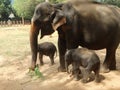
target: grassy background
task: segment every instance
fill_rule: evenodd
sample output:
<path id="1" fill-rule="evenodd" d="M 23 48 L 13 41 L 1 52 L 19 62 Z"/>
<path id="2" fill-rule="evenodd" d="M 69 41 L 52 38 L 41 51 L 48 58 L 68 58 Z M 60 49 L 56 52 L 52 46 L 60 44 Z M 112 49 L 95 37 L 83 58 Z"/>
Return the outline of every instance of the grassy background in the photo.
<path id="1" fill-rule="evenodd" d="M 29 25 L 25 26 L 21 26 L 7 27 L 0 27 L 0 57 L 1 55 L 8 59 L 23 59 L 27 56 L 31 54 L 30 51 L 29 37 L 29 33 L 30 27 Z M 52 37 L 48 36 L 46 36 L 42 39 L 40 40 L 39 38 L 41 37 L 38 37 L 39 43 L 47 41 L 53 42 L 57 47 L 57 34 L 54 34 Z"/>

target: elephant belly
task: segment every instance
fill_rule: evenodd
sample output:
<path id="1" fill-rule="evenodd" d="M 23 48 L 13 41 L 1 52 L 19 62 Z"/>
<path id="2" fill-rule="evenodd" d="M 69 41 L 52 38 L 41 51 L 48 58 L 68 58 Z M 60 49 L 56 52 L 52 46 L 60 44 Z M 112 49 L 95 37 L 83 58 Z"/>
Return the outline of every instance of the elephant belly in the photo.
<path id="1" fill-rule="evenodd" d="M 83 41 L 81 40 L 79 44 L 80 46 L 85 47 L 89 49 L 97 50 L 107 48 L 108 45 L 106 44 L 108 44 L 106 40 L 97 41 L 93 42 L 89 42 Z"/>
<path id="2" fill-rule="evenodd" d="M 97 50 L 106 48 L 112 44 L 113 43 L 115 43 L 116 36 L 114 35 L 116 35 L 114 31 L 112 30 L 107 30 L 107 32 L 105 32 L 105 30 L 101 28 L 101 30 L 97 29 L 99 30 L 95 30 L 91 29 L 85 32 L 82 33 L 84 34 L 79 37 L 79 45 L 82 45 L 80 46 L 85 47 L 91 49 Z M 92 32 L 89 32 L 90 31 Z"/>

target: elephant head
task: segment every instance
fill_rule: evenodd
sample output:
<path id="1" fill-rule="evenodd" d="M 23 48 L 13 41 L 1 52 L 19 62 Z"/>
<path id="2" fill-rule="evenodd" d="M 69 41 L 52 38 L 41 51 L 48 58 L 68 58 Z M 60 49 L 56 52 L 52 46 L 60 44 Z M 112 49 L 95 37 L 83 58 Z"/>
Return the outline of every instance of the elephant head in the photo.
<path id="1" fill-rule="evenodd" d="M 72 53 L 69 49 L 65 54 L 65 65 L 67 73 L 69 73 L 69 69 L 68 68 L 71 63 L 72 65 L 73 60 L 72 62 Z"/>
<path id="2" fill-rule="evenodd" d="M 51 21 L 50 19 L 52 19 L 53 13 L 50 13 L 54 11 L 54 10 L 53 6 L 47 3 L 41 3 L 37 5 L 35 9 L 34 14 L 31 21 L 32 25 L 32 26 L 36 27 L 40 27 L 38 28 L 38 32 L 40 29 L 41 33 L 41 38 L 45 35 L 49 35 L 53 33 L 54 31 L 51 24 L 50 25 Z M 35 31 L 37 31 L 36 29 Z"/>
<path id="3" fill-rule="evenodd" d="M 57 8 L 60 8 L 62 4 L 56 5 L 51 5 L 51 4 L 47 2 L 43 2 L 43 3 L 38 4 L 35 9 L 33 16 L 31 20 L 31 24 L 30 37 L 30 43 L 32 55 L 32 60 L 30 69 L 32 69 L 32 71 L 35 67 L 37 56 L 37 51 L 38 37 L 39 31 L 41 34 L 40 38 L 44 37 L 45 35 L 49 35 L 53 33 L 54 31 L 54 29 L 55 29 L 64 23 L 65 23 L 65 21 L 63 18 L 62 20 L 63 20 L 61 24 L 58 24 L 58 21 L 61 20 L 61 19 L 64 15 L 60 9 Z M 54 24 L 54 27 L 53 26 Z"/>

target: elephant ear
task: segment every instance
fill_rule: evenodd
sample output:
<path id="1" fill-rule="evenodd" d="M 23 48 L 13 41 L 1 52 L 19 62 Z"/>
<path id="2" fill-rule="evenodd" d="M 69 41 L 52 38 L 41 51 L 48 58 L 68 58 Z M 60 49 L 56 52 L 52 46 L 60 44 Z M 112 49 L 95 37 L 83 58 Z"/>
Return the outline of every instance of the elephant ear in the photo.
<path id="1" fill-rule="evenodd" d="M 66 23 L 66 18 L 64 14 L 61 10 L 57 10 L 55 13 L 55 16 L 53 20 L 52 26 L 54 30 L 57 30 L 57 28 Z"/>

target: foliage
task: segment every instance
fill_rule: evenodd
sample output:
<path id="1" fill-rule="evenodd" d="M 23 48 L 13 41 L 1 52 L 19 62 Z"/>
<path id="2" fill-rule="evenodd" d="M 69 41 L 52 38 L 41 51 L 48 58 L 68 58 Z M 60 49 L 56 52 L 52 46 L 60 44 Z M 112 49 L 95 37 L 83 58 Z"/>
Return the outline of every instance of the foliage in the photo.
<path id="1" fill-rule="evenodd" d="M 19 17 L 25 17 L 27 19 L 31 19 L 34 12 L 35 7 L 38 3 L 46 1 L 44 0 L 14 0 L 13 6 L 17 13 Z M 56 3 L 61 2 L 66 0 L 48 0 L 52 3 Z"/>
<path id="2" fill-rule="evenodd" d="M 0 18 L 3 20 L 7 20 L 8 19 L 10 14 L 13 10 L 12 11 L 11 1 L 9 0 L 0 0 Z"/>
<path id="3" fill-rule="evenodd" d="M 64 2 L 66 0 L 48 0 L 52 3 L 57 3 Z"/>
<path id="4" fill-rule="evenodd" d="M 109 4 L 116 5 L 119 7 L 120 7 L 120 0 L 104 0 L 104 2 Z"/>
<path id="5" fill-rule="evenodd" d="M 46 0 L 14 0 L 14 4 L 13 2 L 11 6 L 11 0 L 0 0 L 0 18 L 2 18 L 4 20 L 8 20 L 9 16 L 11 12 L 15 14 L 14 15 L 17 17 L 18 16 L 19 17 L 23 17 L 27 19 L 31 19 L 32 16 L 36 5 L 41 2 L 43 2 Z M 119 6 L 120 8 L 120 0 L 95 0 L 97 1 L 106 3 Z M 54 3 L 58 3 L 66 1 L 67 0 L 48 0 L 49 2 Z M 13 5 L 13 9 L 12 7 Z"/>
<path id="6" fill-rule="evenodd" d="M 120 0 L 96 0 L 96 1 L 105 3 L 118 6 L 119 8 L 120 6 Z"/>
<path id="7" fill-rule="evenodd" d="M 27 19 L 31 19 L 32 16 L 36 5 L 41 2 L 43 2 L 43 0 L 14 0 L 13 6 L 17 13 L 19 17 L 25 17 Z"/>
<path id="8" fill-rule="evenodd" d="M 44 79 L 44 77 L 42 73 L 41 73 L 39 69 L 39 65 L 37 64 L 34 71 L 30 69 L 29 70 L 28 74 L 32 77 L 36 77 L 39 78 Z"/>

